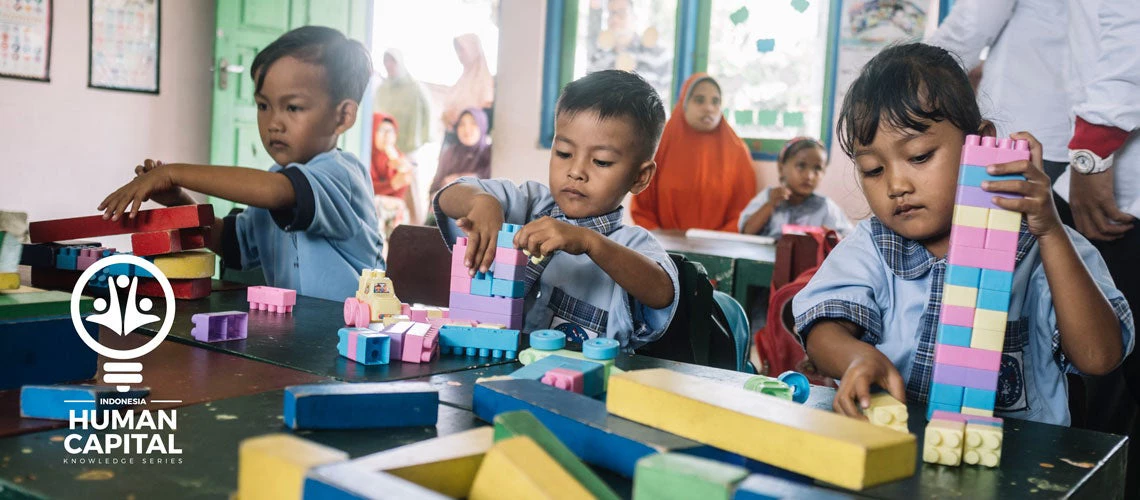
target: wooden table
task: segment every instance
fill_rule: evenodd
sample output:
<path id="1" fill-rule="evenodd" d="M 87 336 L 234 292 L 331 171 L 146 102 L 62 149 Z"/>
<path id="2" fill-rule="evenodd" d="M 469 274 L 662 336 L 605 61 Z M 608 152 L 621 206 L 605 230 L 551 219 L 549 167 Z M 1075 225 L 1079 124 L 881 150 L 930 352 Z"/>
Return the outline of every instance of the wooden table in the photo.
<path id="1" fill-rule="evenodd" d="M 775 245 L 754 244 L 737 241 L 685 236 L 684 230 L 657 230 L 652 233 L 662 244 L 666 251 L 684 255 L 687 259 L 699 262 L 704 266 L 717 289 L 732 296 L 747 309 L 751 299 L 749 293 L 754 287 L 767 288 L 770 284 L 775 264 L 776 252 Z"/>

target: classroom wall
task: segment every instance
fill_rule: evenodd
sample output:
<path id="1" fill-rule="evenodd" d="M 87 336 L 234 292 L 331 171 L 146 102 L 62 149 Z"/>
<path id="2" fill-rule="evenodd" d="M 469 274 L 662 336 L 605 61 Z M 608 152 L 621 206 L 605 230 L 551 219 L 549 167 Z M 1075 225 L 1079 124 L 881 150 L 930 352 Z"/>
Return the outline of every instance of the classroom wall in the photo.
<path id="1" fill-rule="evenodd" d="M 164 1 L 161 8 L 160 95 L 87 89 L 88 59 L 88 1 L 66 0 L 54 2 L 52 51 L 49 83 L 0 78 L 0 151 L 4 151 L 0 171 L 0 210 L 27 211 L 31 220 L 90 215 L 102 199 L 133 176 L 133 168 L 147 158 L 204 163 L 209 159 L 212 48 L 215 10 L 213 1 Z"/>

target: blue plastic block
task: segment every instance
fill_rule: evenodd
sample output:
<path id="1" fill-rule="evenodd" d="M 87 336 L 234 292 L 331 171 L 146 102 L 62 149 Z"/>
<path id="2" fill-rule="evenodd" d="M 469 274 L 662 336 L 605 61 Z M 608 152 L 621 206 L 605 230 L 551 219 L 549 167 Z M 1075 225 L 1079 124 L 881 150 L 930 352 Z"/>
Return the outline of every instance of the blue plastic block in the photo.
<path id="1" fill-rule="evenodd" d="M 77 333 L 69 315 L 56 316 L 7 320 L 0 321 L 0 390 L 35 384 L 52 384 L 88 380 L 96 376 L 98 355 L 86 345 Z M 92 338 L 99 341 L 99 325 L 85 320 L 82 323 Z"/>
<path id="2" fill-rule="evenodd" d="M 403 500 L 446 500 L 451 498 L 390 474 L 373 470 L 353 461 L 331 464 L 310 469 L 304 481 L 302 496 L 305 500 L 354 500 L 388 498 L 397 498 Z"/>
<path id="3" fill-rule="evenodd" d="M 752 474 L 738 485 L 733 496 L 733 500 L 770 500 L 795 499 L 830 500 L 840 500 L 852 498 L 847 495 L 808 484 L 803 484 L 763 474 Z"/>
<path id="4" fill-rule="evenodd" d="M 153 278 L 153 275 L 148 271 L 140 266 L 138 266 L 127 264 L 113 264 L 106 267 L 105 269 L 108 274 L 115 276 L 128 276 Z M 113 255 L 134 255 L 128 252 L 120 252 Z M 144 259 L 153 262 L 153 258 L 147 257 L 141 257 Z"/>
<path id="5" fill-rule="evenodd" d="M 439 344 L 442 352 L 457 355 L 461 355 L 512 359 L 517 357 L 520 332 L 515 330 L 456 326 L 458 325 L 443 325 L 439 331 Z"/>
<path id="6" fill-rule="evenodd" d="M 932 383 L 930 391 L 930 401 L 936 403 L 953 406 L 962 406 L 963 396 L 963 387 L 937 383 Z"/>
<path id="7" fill-rule="evenodd" d="M 934 411 L 939 410 L 945 411 L 953 413 L 961 413 L 961 405 L 951 405 L 933 402 L 929 402 L 928 405 L 926 419 L 930 420 L 932 416 Z"/>
<path id="8" fill-rule="evenodd" d="M 971 347 L 972 328 L 954 325 L 939 324 L 938 328 L 937 343 L 965 347 Z"/>
<path id="9" fill-rule="evenodd" d="M 149 389 L 144 387 L 133 388 L 126 392 L 120 392 L 112 386 L 59 385 L 50 386 L 26 385 L 20 389 L 20 417 L 25 418 L 33 418 L 59 420 L 68 420 L 71 412 L 82 416 L 82 411 L 97 412 L 129 406 L 123 400 L 144 398 L 150 393 Z"/>
<path id="10" fill-rule="evenodd" d="M 541 381 L 546 372 L 555 368 L 565 368 L 583 373 L 583 394 L 592 397 L 598 396 L 605 392 L 605 366 L 600 363 L 555 355 L 550 355 L 521 368 L 510 374 L 514 378 Z"/>
<path id="11" fill-rule="evenodd" d="M 608 360 L 616 358 L 620 348 L 620 344 L 616 340 L 608 338 L 594 338 L 583 343 L 582 348 L 582 353 L 586 358 L 596 360 Z"/>
<path id="12" fill-rule="evenodd" d="M 497 247 L 514 249 L 515 247 L 513 240 L 516 234 L 522 227 L 521 225 L 504 223 L 499 231 L 497 239 Z"/>
<path id="13" fill-rule="evenodd" d="M 385 382 L 379 383 L 314 384 L 286 387 L 284 395 L 284 424 L 293 429 L 355 429 L 436 425 L 438 418 L 439 392 L 427 382 Z"/>
<path id="14" fill-rule="evenodd" d="M 983 289 L 1007 292 L 1011 291 L 1013 279 L 1013 273 L 1006 271 L 982 269 L 979 289 Z"/>
<path id="15" fill-rule="evenodd" d="M 566 335 L 561 331 L 550 329 L 532 331 L 529 336 L 529 344 L 531 348 L 542 350 L 559 350 L 566 346 Z"/>
<path id="16" fill-rule="evenodd" d="M 388 364 L 390 355 L 390 346 L 391 340 L 389 335 L 366 328 L 350 328 L 346 327 L 338 330 L 338 339 L 337 348 L 339 354 L 352 360 L 367 365 Z M 350 355 L 349 337 L 353 331 L 357 332 L 355 350 L 355 356 Z"/>
<path id="17" fill-rule="evenodd" d="M 958 184 L 965 186 L 981 187 L 984 181 L 1020 180 L 1024 180 L 1023 176 L 1014 174 L 1010 175 L 1002 175 L 996 176 L 988 174 L 984 166 L 962 165 Z"/>
<path id="18" fill-rule="evenodd" d="M 491 294 L 493 296 L 513 298 L 520 298 L 524 297 L 525 281 L 513 281 L 497 279 L 493 279 L 492 283 Z"/>
<path id="19" fill-rule="evenodd" d="M 983 288 L 978 290 L 977 301 L 977 308 L 998 311 L 1007 311 L 1010 303 L 1010 292 L 992 290 Z"/>
<path id="20" fill-rule="evenodd" d="M 981 274 L 981 269 L 977 268 L 961 266 L 950 264 L 947 266 L 945 283 L 953 285 L 974 288 L 978 288 Z"/>
<path id="21" fill-rule="evenodd" d="M 965 388 L 964 396 L 962 406 L 986 410 L 993 410 L 995 405 L 996 392 L 992 391 L 973 388 Z"/>
<path id="22" fill-rule="evenodd" d="M 55 267 L 59 269 L 72 270 L 76 270 L 77 266 L 77 259 L 82 247 L 76 246 L 67 246 L 59 249 L 56 258 Z"/>
<path id="23" fill-rule="evenodd" d="M 488 297 L 492 296 L 492 290 L 493 278 L 491 273 L 487 273 L 477 272 L 471 280 L 471 295 L 475 295 Z"/>

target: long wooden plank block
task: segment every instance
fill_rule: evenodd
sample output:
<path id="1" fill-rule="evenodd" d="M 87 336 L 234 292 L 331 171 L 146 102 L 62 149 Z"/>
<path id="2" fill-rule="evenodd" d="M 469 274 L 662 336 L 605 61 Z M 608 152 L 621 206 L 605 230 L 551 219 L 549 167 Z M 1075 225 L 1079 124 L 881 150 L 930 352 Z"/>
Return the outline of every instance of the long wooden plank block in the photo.
<path id="1" fill-rule="evenodd" d="M 139 256 L 146 256 L 167 254 L 196 249 L 205 248 L 208 243 L 209 227 L 177 229 L 131 234 L 132 254 Z"/>
<path id="2" fill-rule="evenodd" d="M 0 320 L 0 390 L 16 388 L 26 385 L 42 385 L 89 380 L 95 376 L 98 366 L 99 356 L 87 346 L 77 333 L 69 314 L 57 316 L 16 320 Z M 98 341 L 99 326 L 84 320 L 83 325 L 90 336 Z"/>
<path id="3" fill-rule="evenodd" d="M 826 482 L 855 490 L 911 476 L 914 472 L 917 451 L 915 436 L 878 427 L 865 422 L 771 397 L 759 397 L 740 388 L 663 369 L 650 369 L 611 376 L 606 404 L 609 413 Z"/>
<path id="4" fill-rule="evenodd" d="M 560 499 L 573 500 L 594 498 L 591 494 L 528 436 L 519 436 L 497 442 L 487 454 L 471 488 L 470 500 L 527 500 L 540 498 L 554 500 Z"/>
<path id="5" fill-rule="evenodd" d="M 122 216 L 118 221 L 106 220 L 100 215 L 32 222 L 29 226 L 31 243 L 42 243 L 112 235 L 199 227 L 212 225 L 214 221 L 212 205 L 207 204 L 193 205 L 143 210 L 133 219 L 128 216 Z"/>
<path id="6" fill-rule="evenodd" d="M 70 315 L 70 308 L 71 294 L 60 291 L 40 291 L 42 292 L 19 293 L 0 293 L 0 320 L 11 320 L 64 315 Z M 89 297 L 81 297 L 79 307 L 82 315 L 94 311 L 93 299 Z"/>

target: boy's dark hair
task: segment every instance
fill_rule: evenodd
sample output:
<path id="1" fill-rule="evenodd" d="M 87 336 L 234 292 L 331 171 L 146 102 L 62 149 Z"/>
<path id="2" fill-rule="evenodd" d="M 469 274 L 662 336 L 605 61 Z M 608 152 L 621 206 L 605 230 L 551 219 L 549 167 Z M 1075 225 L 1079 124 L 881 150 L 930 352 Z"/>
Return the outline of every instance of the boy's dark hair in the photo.
<path id="1" fill-rule="evenodd" d="M 842 150 L 851 157 L 857 144 L 869 145 L 874 141 L 881 120 L 886 120 L 889 126 L 923 132 L 934 122 L 946 120 L 967 134 L 976 134 L 983 121 L 973 90 L 966 74 L 953 54 L 941 48 L 920 43 L 910 43 L 886 48 L 868 62 L 845 96 L 837 122 L 837 134 Z"/>
<path id="2" fill-rule="evenodd" d="M 605 70 L 592 73 L 566 85 L 557 103 L 556 116 L 566 115 L 571 116 L 581 112 L 593 111 L 597 112 L 601 120 L 616 118 L 628 118 L 633 125 L 636 137 L 640 142 L 638 152 L 643 160 L 652 159 L 661 137 L 665 122 L 665 115 L 663 103 L 657 92 L 641 77 L 633 73 L 619 70 Z"/>
<path id="3" fill-rule="evenodd" d="M 334 105 L 347 98 L 360 103 L 373 71 L 372 63 L 368 52 L 359 41 L 349 39 L 342 33 L 332 28 L 317 26 L 303 26 L 286 33 L 259 52 L 254 59 L 251 66 L 251 76 L 255 83 L 255 90 L 260 92 L 266 71 L 279 59 L 290 56 L 311 64 L 324 67 L 326 75 L 326 90 Z"/>

